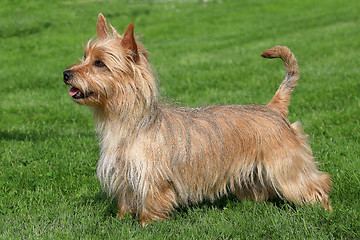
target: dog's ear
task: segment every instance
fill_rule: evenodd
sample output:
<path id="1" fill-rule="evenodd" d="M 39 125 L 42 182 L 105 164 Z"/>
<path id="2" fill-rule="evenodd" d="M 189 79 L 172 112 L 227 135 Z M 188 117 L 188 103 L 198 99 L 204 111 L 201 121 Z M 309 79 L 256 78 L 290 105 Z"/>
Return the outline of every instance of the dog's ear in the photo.
<path id="1" fill-rule="evenodd" d="M 126 49 L 130 50 L 131 52 L 131 56 L 135 63 L 137 61 L 139 57 L 138 52 L 136 41 L 134 35 L 134 23 L 130 23 L 126 29 L 124 33 L 123 38 L 121 42 L 122 46 Z"/>
<path id="2" fill-rule="evenodd" d="M 108 27 L 106 21 L 105 17 L 104 17 L 101 12 L 98 16 L 97 25 L 97 34 L 98 38 L 104 38 L 110 35 Z"/>

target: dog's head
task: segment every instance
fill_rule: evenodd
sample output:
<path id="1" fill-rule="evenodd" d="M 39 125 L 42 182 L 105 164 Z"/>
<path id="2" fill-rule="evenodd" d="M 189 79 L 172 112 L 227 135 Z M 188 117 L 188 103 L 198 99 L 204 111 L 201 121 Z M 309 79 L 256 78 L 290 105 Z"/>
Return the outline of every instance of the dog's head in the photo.
<path id="1" fill-rule="evenodd" d="M 69 92 L 75 102 L 86 105 L 93 106 L 101 106 L 118 105 L 131 104 L 139 104 L 143 105 L 147 98 L 153 98 L 152 94 L 156 93 L 156 86 L 147 57 L 148 53 L 144 47 L 136 41 L 134 34 L 134 24 L 130 22 L 123 35 L 118 34 L 115 28 L 110 25 L 113 34 L 109 33 L 109 28 L 103 15 L 99 14 L 97 22 L 97 38 L 88 42 L 84 49 L 84 55 L 82 60 L 76 64 L 67 68 L 63 73 L 63 77 L 65 84 L 72 86 Z"/>

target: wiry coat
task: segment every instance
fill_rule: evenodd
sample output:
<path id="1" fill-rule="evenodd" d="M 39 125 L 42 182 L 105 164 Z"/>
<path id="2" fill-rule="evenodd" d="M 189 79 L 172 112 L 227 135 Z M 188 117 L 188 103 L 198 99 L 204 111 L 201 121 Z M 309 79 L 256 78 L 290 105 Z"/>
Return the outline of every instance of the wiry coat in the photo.
<path id="1" fill-rule="evenodd" d="M 118 200 L 119 216 L 129 212 L 138 215 L 143 225 L 148 221 L 166 218 L 175 206 L 208 199 L 212 200 L 229 192 L 234 193 L 239 199 L 264 200 L 276 195 L 298 204 L 319 202 L 326 208 L 330 207 L 328 200 L 328 194 L 331 184 L 330 177 L 317 169 L 309 146 L 297 123 L 291 124 L 286 117 L 290 97 L 299 77 L 296 59 L 288 48 L 278 46 L 264 52 L 262 56 L 268 58 L 278 57 L 284 60 L 287 74 L 275 95 L 268 105 L 227 105 L 192 108 L 176 108 L 159 102 L 156 81 L 147 58 L 147 52 L 143 46 L 135 40 L 133 33 L 134 27 L 131 23 L 121 37 L 112 26 L 113 35 L 109 33 L 105 18 L 100 13 L 97 26 L 98 39 L 89 42 L 85 49 L 84 60 L 68 68 L 64 81 L 72 86 L 78 103 L 93 106 L 100 140 L 101 152 L 97 173 L 104 190 Z"/>

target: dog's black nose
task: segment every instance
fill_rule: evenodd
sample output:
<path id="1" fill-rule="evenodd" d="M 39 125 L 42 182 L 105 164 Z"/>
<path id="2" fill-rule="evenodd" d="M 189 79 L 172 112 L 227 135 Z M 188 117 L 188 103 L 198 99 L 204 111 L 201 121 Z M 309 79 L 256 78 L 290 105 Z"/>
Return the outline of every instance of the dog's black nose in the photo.
<path id="1" fill-rule="evenodd" d="M 64 82 L 66 82 L 70 80 L 71 79 L 73 75 L 71 71 L 69 70 L 67 70 L 63 72 L 63 76 Z"/>

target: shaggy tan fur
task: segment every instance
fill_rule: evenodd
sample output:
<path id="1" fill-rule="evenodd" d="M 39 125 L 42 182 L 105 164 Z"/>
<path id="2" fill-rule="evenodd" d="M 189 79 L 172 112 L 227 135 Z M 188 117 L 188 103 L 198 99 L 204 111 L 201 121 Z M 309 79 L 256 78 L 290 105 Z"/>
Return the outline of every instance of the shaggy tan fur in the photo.
<path id="1" fill-rule="evenodd" d="M 127 213 L 136 214 L 144 226 L 151 221 L 167 218 L 175 206 L 199 202 L 205 199 L 213 200 L 230 192 L 235 194 L 238 199 L 266 200 L 274 196 L 282 197 L 294 203 L 301 204 L 320 202 L 325 208 L 330 208 L 328 195 L 331 185 L 330 177 L 317 169 L 308 143 L 298 123 L 291 124 L 286 117 L 291 94 L 299 77 L 299 72 L 296 59 L 288 48 L 280 46 L 264 51 L 262 56 L 268 58 L 281 58 L 285 63 L 287 73 L 275 95 L 268 105 L 227 105 L 192 108 L 175 108 L 159 102 L 157 84 L 147 57 L 149 52 L 136 40 L 133 32 L 134 24 L 130 24 L 122 36 L 111 25 L 112 35 L 103 15 L 99 14 L 97 25 L 98 39 L 89 42 L 85 48 L 83 60 L 64 71 L 64 82 L 72 87 L 70 92 L 75 102 L 93 107 L 97 130 L 100 137 L 101 154 L 97 171 L 103 189 L 118 202 L 119 218 Z"/>

